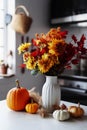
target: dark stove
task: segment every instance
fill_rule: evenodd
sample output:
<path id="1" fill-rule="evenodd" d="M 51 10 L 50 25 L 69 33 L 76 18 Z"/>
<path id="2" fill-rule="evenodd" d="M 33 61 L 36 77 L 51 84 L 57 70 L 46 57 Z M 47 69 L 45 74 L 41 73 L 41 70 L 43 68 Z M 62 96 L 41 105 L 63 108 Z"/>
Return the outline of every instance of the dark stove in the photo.
<path id="1" fill-rule="evenodd" d="M 79 101 L 80 104 L 87 105 L 87 76 L 83 76 L 73 75 L 68 75 L 64 74 L 59 76 L 61 89 L 61 99 L 65 101 L 73 102 L 74 103 L 78 103 Z M 62 85 L 61 83 L 62 81 Z"/>

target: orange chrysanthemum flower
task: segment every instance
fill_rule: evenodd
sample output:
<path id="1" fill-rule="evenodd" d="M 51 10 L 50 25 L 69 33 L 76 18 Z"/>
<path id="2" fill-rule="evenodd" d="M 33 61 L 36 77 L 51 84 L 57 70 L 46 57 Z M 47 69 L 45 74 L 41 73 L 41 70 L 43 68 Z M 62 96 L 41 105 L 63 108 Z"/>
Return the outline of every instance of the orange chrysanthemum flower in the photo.
<path id="1" fill-rule="evenodd" d="M 49 47 L 48 45 L 49 50 L 49 54 L 50 53 L 56 56 L 60 55 L 64 52 L 66 45 L 66 44 L 65 40 L 61 39 L 60 40 L 54 39 L 53 38 L 52 42 L 48 43 Z"/>
<path id="2" fill-rule="evenodd" d="M 50 54 L 44 54 L 40 60 L 38 60 L 38 67 L 41 72 L 44 73 L 48 72 L 51 67 L 56 63 L 59 63 L 58 59 L 53 58 Z"/>

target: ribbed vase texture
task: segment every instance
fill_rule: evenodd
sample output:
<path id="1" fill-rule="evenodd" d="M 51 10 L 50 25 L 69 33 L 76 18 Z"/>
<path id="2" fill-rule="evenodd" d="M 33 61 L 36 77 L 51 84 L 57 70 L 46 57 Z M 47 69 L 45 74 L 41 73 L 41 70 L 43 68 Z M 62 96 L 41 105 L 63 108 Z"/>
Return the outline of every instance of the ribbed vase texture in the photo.
<path id="1" fill-rule="evenodd" d="M 53 110 L 53 106 L 55 105 L 59 105 L 60 103 L 61 94 L 60 87 L 59 85 L 57 76 L 46 76 L 46 81 L 43 86 L 42 91 L 42 104 L 45 109 L 49 112 L 52 112 Z"/>

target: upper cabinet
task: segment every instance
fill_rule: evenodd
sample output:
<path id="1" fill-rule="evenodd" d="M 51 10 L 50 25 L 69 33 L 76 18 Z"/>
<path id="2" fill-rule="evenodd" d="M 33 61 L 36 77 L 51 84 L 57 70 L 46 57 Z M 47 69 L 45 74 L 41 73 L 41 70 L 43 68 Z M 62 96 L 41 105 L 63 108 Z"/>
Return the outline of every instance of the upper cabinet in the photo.
<path id="1" fill-rule="evenodd" d="M 69 23 L 67 24 L 71 23 L 69 24 L 74 23 L 83 22 L 87 21 L 87 0 L 51 0 L 50 17 L 51 15 L 50 22 L 52 25 L 59 24 L 65 24 Z"/>

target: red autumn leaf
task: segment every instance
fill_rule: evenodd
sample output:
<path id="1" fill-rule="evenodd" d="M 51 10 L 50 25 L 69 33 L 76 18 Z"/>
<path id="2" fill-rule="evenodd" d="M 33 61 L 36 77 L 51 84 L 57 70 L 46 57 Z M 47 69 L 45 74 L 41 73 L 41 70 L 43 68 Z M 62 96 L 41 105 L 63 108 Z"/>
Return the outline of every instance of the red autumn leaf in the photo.
<path id="1" fill-rule="evenodd" d="M 39 55 L 40 51 L 38 48 L 37 50 L 35 50 L 31 52 L 31 56 L 35 57 Z"/>
<path id="2" fill-rule="evenodd" d="M 43 43 L 47 43 L 47 42 L 44 38 L 40 38 L 40 41 Z"/>
<path id="3" fill-rule="evenodd" d="M 79 62 L 79 60 L 78 59 L 74 59 L 70 62 L 72 62 L 72 64 L 78 64 Z"/>
<path id="4" fill-rule="evenodd" d="M 78 46 L 77 49 L 78 51 L 82 51 L 84 46 L 84 43 L 82 42 L 77 42 Z"/>
<path id="5" fill-rule="evenodd" d="M 83 42 L 79 41 L 77 43 L 78 46 L 83 46 Z"/>
<path id="6" fill-rule="evenodd" d="M 84 43 L 84 40 L 86 40 L 86 37 L 83 35 L 85 34 L 83 34 L 80 40 L 80 42 Z"/>
<path id="7" fill-rule="evenodd" d="M 82 55 L 87 54 L 87 49 L 86 48 L 82 48 L 81 53 Z"/>
<path id="8" fill-rule="evenodd" d="M 64 67 L 67 69 L 71 69 L 71 67 L 72 66 L 68 65 Z"/>
<path id="9" fill-rule="evenodd" d="M 72 35 L 72 38 L 76 44 L 77 40 L 77 39 L 75 35 Z"/>
<path id="10" fill-rule="evenodd" d="M 31 40 L 34 46 L 37 46 L 37 44 L 35 40 L 36 39 L 33 39 Z"/>
<path id="11" fill-rule="evenodd" d="M 21 68 L 25 68 L 26 66 L 26 64 L 20 64 L 19 67 Z"/>
<path id="12" fill-rule="evenodd" d="M 68 33 L 68 31 L 62 31 L 64 32 L 60 32 L 60 35 L 63 37 L 61 38 L 66 38 L 66 36 Z"/>
<path id="13" fill-rule="evenodd" d="M 40 55 L 42 55 L 46 52 L 46 48 L 44 48 L 40 51 Z"/>

